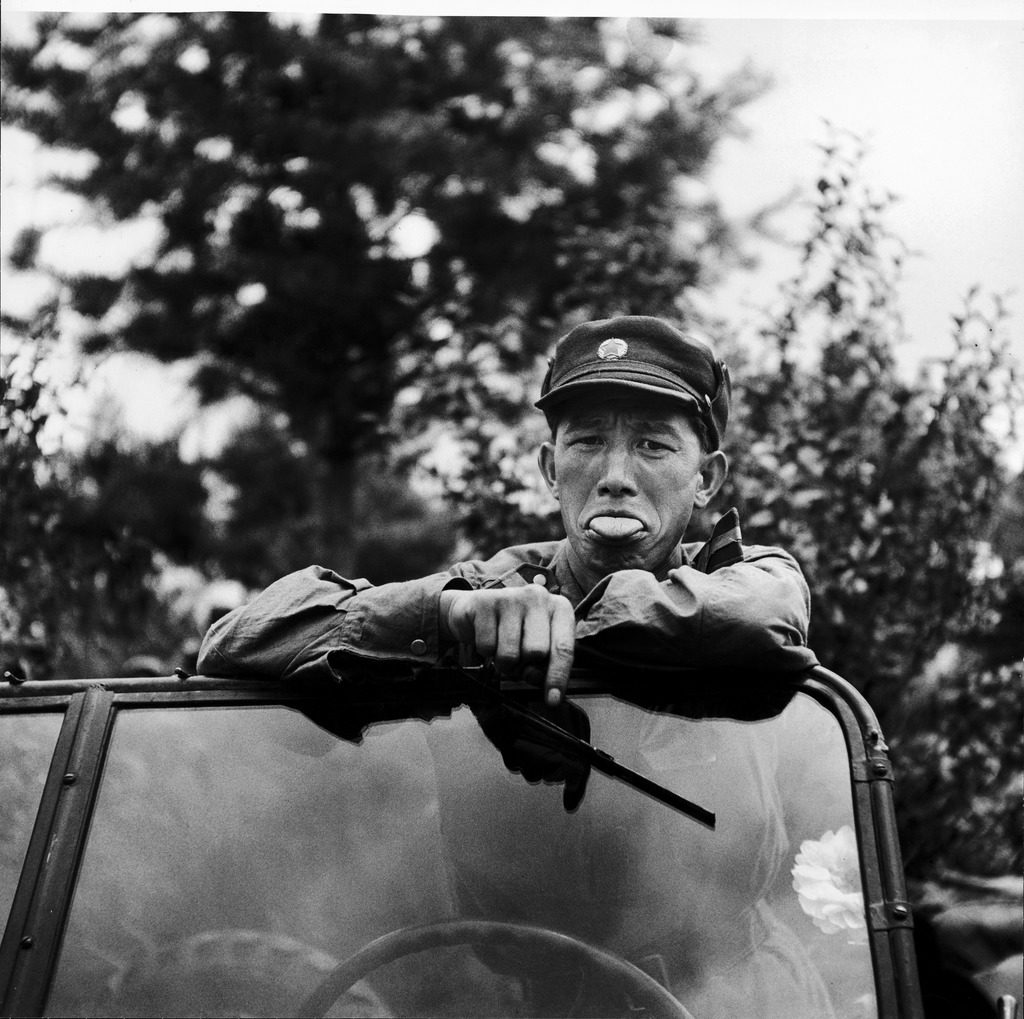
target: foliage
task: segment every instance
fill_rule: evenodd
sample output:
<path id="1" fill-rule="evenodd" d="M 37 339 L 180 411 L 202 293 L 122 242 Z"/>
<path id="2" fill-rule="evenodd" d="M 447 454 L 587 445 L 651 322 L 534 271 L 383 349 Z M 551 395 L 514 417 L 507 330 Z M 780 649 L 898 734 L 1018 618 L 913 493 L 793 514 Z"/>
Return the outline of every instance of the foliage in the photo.
<path id="1" fill-rule="evenodd" d="M 1024 559 L 1020 552 L 1020 531 L 1013 526 L 1020 518 L 1023 473 L 1015 479 L 998 506 L 992 528 L 992 556 L 983 560 L 985 571 L 975 571 L 976 590 L 964 626 L 903 691 L 892 751 L 898 766 L 901 836 L 909 874 L 942 879 L 954 872 L 989 876 L 1021 873 L 1024 862 L 1024 736 L 1020 724 L 1024 711 Z"/>
<path id="2" fill-rule="evenodd" d="M 556 504 L 546 491 L 537 466 L 537 447 L 549 437 L 542 415 L 531 406 L 540 389 L 541 373 L 535 370 L 510 379 L 482 357 L 469 356 L 462 362 L 470 367 L 456 378 L 449 377 L 443 427 L 448 444 L 438 455 L 439 428 L 427 433 L 422 442 L 408 444 L 404 454 L 428 472 L 440 485 L 455 514 L 459 533 L 466 543 L 466 553 L 486 558 L 500 547 L 561 537 L 564 533 Z"/>
<path id="3" fill-rule="evenodd" d="M 965 625 L 983 589 L 973 570 L 1008 478 L 1000 462 L 1001 442 L 991 427 L 1000 410 L 1021 405 L 1002 302 L 996 297 L 989 312 L 974 291 L 953 321 L 952 351 L 925 366 L 916 382 L 906 383 L 897 370 L 893 348 L 901 333 L 896 289 L 905 252 L 883 222 L 891 197 L 876 198 L 857 180 L 860 149 L 840 136 L 827 149 L 826 167 L 819 183 L 813 235 L 804 246 L 802 266 L 763 336 L 762 369 L 748 371 L 739 388 L 735 426 L 730 425 L 734 484 L 724 498 L 739 505 L 748 540 L 778 543 L 793 551 L 806 571 L 815 601 L 811 638 L 820 658 L 859 686 L 884 717 L 909 679 Z"/>
<path id="4" fill-rule="evenodd" d="M 317 551 L 313 515 L 315 478 L 320 465 L 302 444 L 291 440 L 273 416 L 265 412 L 237 431 L 222 450 L 202 463 L 211 487 L 222 495 L 207 558 L 209 570 L 240 581 L 250 589 L 261 589 L 288 572 L 305 567 L 315 560 L 332 567 Z M 377 457 L 364 457 L 359 463 L 353 505 L 357 523 L 352 562 L 354 575 L 371 577 L 375 584 L 420 577 L 439 569 L 449 560 L 455 537 L 443 513 L 413 491 L 401 470 Z"/>
<path id="5" fill-rule="evenodd" d="M 0 644 L 4 668 L 36 677 L 116 674 L 124 662 L 142 646 L 169 653 L 184 635 L 158 601 L 153 583 L 167 555 L 187 560 L 195 553 L 206 495 L 196 470 L 180 462 L 174 443 L 124 445 L 124 436 L 97 434 L 82 453 L 72 453 L 56 444 L 47 428 L 61 412 L 44 364 L 55 348 L 51 308 L 41 313 L 26 343 L 7 337 L 15 352 L 4 357 L 0 429 L 3 464 L 0 518 Z"/>
<path id="6" fill-rule="evenodd" d="M 800 269 L 783 294 L 737 387 L 737 412 L 730 426 L 731 484 L 713 510 L 738 505 L 747 541 L 779 544 L 793 552 L 803 567 L 812 591 L 811 642 L 821 660 L 864 691 L 891 739 L 897 772 L 900 831 L 910 873 L 930 877 L 947 868 L 995 874 L 1021 864 L 1021 661 L 1024 651 L 1020 625 L 1021 569 L 1005 531 L 1011 485 L 1001 454 L 1020 425 L 1024 404 L 1002 299 L 972 290 L 951 323 L 951 350 L 924 365 L 915 381 L 906 382 L 896 366 L 895 349 L 902 335 L 898 291 L 906 251 L 884 222 L 894 196 L 875 196 L 860 179 L 861 146 L 837 132 L 825 146 L 810 235 L 803 247 Z M 958 667 L 933 684 L 922 683 L 942 650 L 971 647 L 958 657 Z M 991 540 L 999 539 L 1010 579 L 995 582 Z"/>
<path id="7" fill-rule="evenodd" d="M 979 630 L 966 634 L 962 644 L 948 646 L 904 694 L 903 714 L 909 716 L 893 741 L 893 754 L 898 766 L 898 790 L 902 843 L 908 873 L 930 877 L 953 871 L 984 875 L 1020 874 L 1024 861 L 1024 737 L 1020 724 L 1024 711 L 1024 665 L 1021 634 L 1024 630 L 1024 562 L 1022 558 L 992 589 L 985 609 L 994 615 L 994 621 L 982 621 Z M 1000 629 L 1014 634 L 1003 648 L 997 639 Z M 997 633 L 995 655 L 991 635 Z"/>
<path id="8" fill-rule="evenodd" d="M 154 215 L 163 229 L 155 256 L 115 277 L 86 272 L 63 280 L 76 311 L 95 322 L 88 350 L 128 347 L 168 361 L 195 358 L 195 383 L 207 401 L 240 392 L 283 414 L 290 432 L 320 463 L 313 515 L 320 554 L 341 566 L 351 560 L 353 469 L 357 458 L 387 442 L 385 425 L 396 395 L 412 388 L 421 398 L 421 425 L 442 416 L 450 394 L 438 362 L 485 344 L 504 372 L 521 370 L 548 343 L 557 323 L 620 303 L 622 310 L 670 311 L 733 248 L 731 233 L 712 200 L 688 198 L 682 185 L 700 173 L 718 139 L 735 130 L 734 112 L 763 86 L 745 69 L 710 91 L 681 62 L 686 26 L 675 21 L 536 18 L 323 16 L 306 28 L 263 13 L 200 13 L 183 15 L 42 16 L 34 44 L 3 48 L 5 118 L 49 143 L 93 155 L 85 176 L 59 182 L 104 210 L 111 224 Z M 31 265 L 34 244 L 22 244 L 21 260 Z"/>
<path id="9" fill-rule="evenodd" d="M 94 421 L 85 447 L 71 450 L 58 440 L 61 406 L 46 366 L 54 354 L 53 318 L 49 311 L 42 313 L 31 336 L 6 338 L 17 353 L 4 359 L 0 430 L 3 455 L 0 524 L 0 655 L 3 668 L 34 677 L 119 674 L 143 652 L 169 672 L 196 640 L 194 611 L 203 601 L 207 577 L 230 576 L 255 589 L 310 561 L 308 534 L 294 524 L 310 506 L 309 462 L 284 447 L 271 422 L 257 422 L 213 460 L 182 461 L 177 438 L 145 443 L 126 435 L 118 417 Z M 381 583 L 435 571 L 451 550 L 453 536 L 440 517 L 390 474 L 368 464 L 368 475 L 355 502 L 364 520 L 355 565 Z M 209 514 L 207 485 L 234 492 L 228 520 Z M 183 567 L 192 569 L 181 592 L 170 578 Z"/>

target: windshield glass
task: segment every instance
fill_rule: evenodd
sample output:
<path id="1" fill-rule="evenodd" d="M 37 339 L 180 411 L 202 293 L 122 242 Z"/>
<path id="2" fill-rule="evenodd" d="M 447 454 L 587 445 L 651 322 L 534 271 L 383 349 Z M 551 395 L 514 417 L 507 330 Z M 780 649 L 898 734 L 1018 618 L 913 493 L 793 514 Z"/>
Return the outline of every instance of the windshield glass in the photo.
<path id="1" fill-rule="evenodd" d="M 13 713 L 0 715 L 0 921 L 6 925 L 37 812 L 41 795 L 63 717 L 61 713 L 35 714 Z"/>
<path id="2" fill-rule="evenodd" d="M 579 697 L 593 743 L 633 770 L 715 814 L 714 829 L 595 769 L 582 784 L 578 766 L 554 760 L 567 784 L 528 783 L 505 762 L 530 771 L 524 739 L 463 707 L 448 717 L 373 725 L 359 744 L 336 738 L 287 707 L 136 710 L 119 713 L 48 1014 L 296 1015 L 303 1009 L 339 1015 L 627 1015 L 654 982 L 667 988 L 696 1019 L 747 1014 L 816 1018 L 875 1015 L 844 740 L 836 719 L 812 699 L 799 694 L 778 716 L 760 721 L 681 718 L 604 696 Z M 331 971 L 345 959 L 353 962 L 332 984 Z M 371 941 L 404 930 L 360 957 Z"/>

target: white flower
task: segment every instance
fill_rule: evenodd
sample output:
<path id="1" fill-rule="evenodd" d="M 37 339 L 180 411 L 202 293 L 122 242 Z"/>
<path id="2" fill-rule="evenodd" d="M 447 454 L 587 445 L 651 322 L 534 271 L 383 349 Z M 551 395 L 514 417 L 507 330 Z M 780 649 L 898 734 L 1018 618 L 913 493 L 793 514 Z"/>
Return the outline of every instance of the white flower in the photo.
<path id="1" fill-rule="evenodd" d="M 797 893 L 801 907 L 821 932 L 828 934 L 846 932 L 851 943 L 862 944 L 867 942 L 867 929 L 856 842 L 853 830 L 848 824 L 835 831 L 826 831 L 820 840 L 803 841 L 795 858 L 792 886 Z"/>

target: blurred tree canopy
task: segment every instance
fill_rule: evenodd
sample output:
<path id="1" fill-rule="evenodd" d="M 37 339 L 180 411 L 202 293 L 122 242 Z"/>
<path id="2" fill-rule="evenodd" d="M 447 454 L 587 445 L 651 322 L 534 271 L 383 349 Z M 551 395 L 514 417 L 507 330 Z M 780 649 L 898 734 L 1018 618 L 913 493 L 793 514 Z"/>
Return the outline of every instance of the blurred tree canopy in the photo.
<path id="1" fill-rule="evenodd" d="M 226 489 L 228 508 L 222 520 L 212 521 L 213 533 L 208 548 L 209 568 L 257 589 L 315 558 L 328 563 L 318 548 L 315 515 L 315 464 L 307 451 L 288 437 L 271 415 L 266 412 L 241 428 L 218 454 L 205 460 L 204 465 Z M 351 561 L 354 575 L 371 577 L 376 584 L 434 573 L 452 552 L 455 539 L 447 513 L 411 491 L 407 480 L 381 455 L 360 459 L 352 509 L 359 531 Z"/>
<path id="2" fill-rule="evenodd" d="M 47 438 L 47 425 L 61 414 L 60 400 L 45 365 L 56 345 L 52 307 L 37 315 L 29 344 L 2 358 L 2 393 L 0 397 L 0 578 L 0 668 L 33 677 L 112 674 L 143 647 L 153 654 L 172 654 L 181 644 L 191 623 L 166 612 L 153 582 L 161 564 L 194 560 L 205 537 L 206 492 L 199 465 L 181 461 L 176 440 L 142 444 L 124 433 L 116 420 L 97 428 L 83 450 L 72 453 Z"/>
<path id="3" fill-rule="evenodd" d="M 730 231 L 712 199 L 687 192 L 718 141 L 736 128 L 733 113 L 764 86 L 750 71 L 739 71 L 714 90 L 705 88 L 680 59 L 687 29 L 677 21 L 614 22 L 595 18 L 437 18 L 324 15 L 307 27 L 257 13 L 41 16 L 35 43 L 3 47 L 4 118 L 50 144 L 92 155 L 89 172 L 59 185 L 88 199 L 112 224 L 155 215 L 163 231 L 154 257 L 114 278 L 87 269 L 62 279 L 72 309 L 92 321 L 86 352 L 128 348 L 168 361 L 194 359 L 196 388 L 207 402 L 239 392 L 282 414 L 276 421 L 307 449 L 304 467 L 314 471 L 312 534 L 320 555 L 342 568 L 351 567 L 357 459 L 387 444 L 390 411 L 398 394 L 419 403 L 406 428 L 449 411 L 459 366 L 475 367 L 485 345 L 499 370 L 515 373 L 532 362 L 567 318 L 603 314 L 612 300 L 620 311 L 677 312 L 686 289 L 703 284 L 734 246 Z M 18 258 L 31 266 L 37 245 L 26 237 Z"/>
<path id="4" fill-rule="evenodd" d="M 804 244 L 800 269 L 762 331 L 756 355 L 743 371 L 736 424 L 729 441 L 735 479 L 726 497 L 740 508 L 747 540 L 781 543 L 800 560 L 812 590 L 811 642 L 821 661 L 851 681 L 868 697 L 891 741 L 897 771 L 901 833 L 908 873 L 929 877 L 947 868 L 994 874 L 1018 871 L 1024 859 L 1024 742 L 1019 725 L 1024 709 L 1023 559 L 1009 537 L 1013 486 L 1002 455 L 1022 422 L 1024 399 L 1003 299 L 972 289 L 950 317 L 950 352 L 934 358 L 909 382 L 896 367 L 895 349 L 903 334 L 897 288 L 908 252 L 885 222 L 894 196 L 874 193 L 860 177 L 861 143 L 837 131 L 825 147 L 810 236 Z M 935 663 L 955 648 L 955 666 L 940 669 Z"/>
<path id="5" fill-rule="evenodd" d="M 77 449 L 59 439 L 67 392 L 56 385 L 48 365 L 58 349 L 53 305 L 33 317 L 28 340 L 0 359 L 0 668 L 25 677 L 131 674 L 141 667 L 167 673 L 176 665 L 188 665 L 211 611 L 228 608 L 201 578 L 226 576 L 255 589 L 310 558 L 314 544 L 308 519 L 313 494 L 305 460 L 286 448 L 281 432 L 266 418 L 256 419 L 216 456 L 183 460 L 178 436 L 152 442 L 129 433 L 118 406 L 103 406 L 90 423 L 86 444 Z M 407 489 L 405 482 L 377 463 L 357 492 L 356 509 L 365 519 L 355 566 L 382 581 L 431 572 L 451 550 L 453 535 L 444 514 Z M 212 472 L 221 501 L 230 503 L 227 519 L 213 508 L 207 487 Z"/>

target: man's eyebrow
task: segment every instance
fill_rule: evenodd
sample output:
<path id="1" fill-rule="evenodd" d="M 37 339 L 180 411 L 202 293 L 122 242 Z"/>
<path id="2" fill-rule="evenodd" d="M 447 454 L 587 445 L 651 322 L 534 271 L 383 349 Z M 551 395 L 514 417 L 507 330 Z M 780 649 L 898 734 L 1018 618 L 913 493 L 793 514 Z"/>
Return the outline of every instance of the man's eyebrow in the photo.
<path id="1" fill-rule="evenodd" d="M 685 427 L 675 418 L 670 420 L 638 416 L 634 417 L 630 416 L 627 421 L 628 426 L 639 432 L 652 433 L 663 436 L 674 437 L 679 437 Z"/>
<path id="2" fill-rule="evenodd" d="M 654 419 L 638 418 L 629 420 L 629 424 L 645 431 L 656 431 L 664 433 L 676 434 L 679 429 L 675 421 L 669 421 Z"/>
<path id="3" fill-rule="evenodd" d="M 565 417 L 565 424 L 568 429 L 577 430 L 583 430 L 601 427 L 606 424 L 608 420 L 607 416 L 597 414 L 587 417 Z"/>

